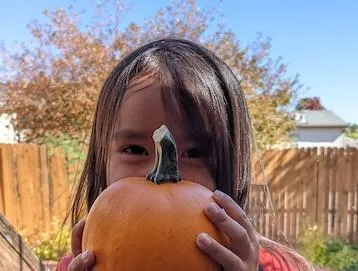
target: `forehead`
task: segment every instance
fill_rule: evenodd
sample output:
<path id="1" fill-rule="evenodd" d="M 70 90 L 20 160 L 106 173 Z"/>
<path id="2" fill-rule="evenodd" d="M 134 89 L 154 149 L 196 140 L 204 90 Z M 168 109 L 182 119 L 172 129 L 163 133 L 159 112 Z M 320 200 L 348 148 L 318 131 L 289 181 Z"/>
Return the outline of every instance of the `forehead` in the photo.
<path id="1" fill-rule="evenodd" d="M 116 125 L 116 130 L 122 130 L 139 132 L 151 136 L 152 132 L 163 124 L 167 125 L 172 132 L 178 136 L 183 137 L 185 133 L 182 121 L 179 117 L 174 118 L 170 111 L 172 110 L 170 105 L 165 106 L 163 100 L 162 85 L 152 76 L 147 75 L 133 80 L 130 84 L 124 95 L 122 103 L 120 107 Z"/>

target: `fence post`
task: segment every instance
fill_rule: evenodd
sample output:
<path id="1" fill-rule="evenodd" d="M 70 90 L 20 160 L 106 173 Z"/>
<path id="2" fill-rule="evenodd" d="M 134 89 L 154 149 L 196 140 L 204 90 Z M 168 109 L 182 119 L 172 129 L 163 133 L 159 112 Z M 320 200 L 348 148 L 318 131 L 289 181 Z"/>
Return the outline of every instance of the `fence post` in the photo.
<path id="1" fill-rule="evenodd" d="M 2 150 L 0 145 L 0 212 L 3 212 L 1 213 L 6 214 L 5 203 L 5 194 L 4 187 L 3 170 L 3 163 Z"/>

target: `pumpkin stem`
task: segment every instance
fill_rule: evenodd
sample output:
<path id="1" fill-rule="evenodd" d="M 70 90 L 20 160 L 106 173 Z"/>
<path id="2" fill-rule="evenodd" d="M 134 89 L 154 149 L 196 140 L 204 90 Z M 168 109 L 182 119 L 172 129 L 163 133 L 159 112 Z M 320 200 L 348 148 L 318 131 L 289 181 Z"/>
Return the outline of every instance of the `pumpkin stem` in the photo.
<path id="1" fill-rule="evenodd" d="M 158 155 L 158 144 L 155 143 L 155 158 L 154 167 L 152 169 L 148 174 L 146 178 L 147 178 L 147 180 L 155 181 L 154 180 L 157 170 L 158 164 L 159 153 Z M 156 130 L 153 134 L 153 142 L 154 140 L 154 133 L 159 130 Z"/>
<path id="2" fill-rule="evenodd" d="M 154 131 L 152 137 L 155 144 L 155 163 L 153 169 L 149 172 L 147 176 L 147 180 L 150 180 L 158 184 L 165 182 L 177 182 L 181 180 L 179 172 L 177 160 L 177 150 L 175 141 L 167 126 L 163 125 L 161 127 Z"/>

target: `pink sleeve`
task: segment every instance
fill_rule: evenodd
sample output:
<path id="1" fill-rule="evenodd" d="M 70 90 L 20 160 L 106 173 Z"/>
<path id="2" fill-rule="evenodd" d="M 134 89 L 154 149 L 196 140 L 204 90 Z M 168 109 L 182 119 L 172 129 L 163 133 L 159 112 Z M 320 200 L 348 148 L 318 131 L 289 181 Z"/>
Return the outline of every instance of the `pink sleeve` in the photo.
<path id="1" fill-rule="evenodd" d="M 272 251 L 264 250 L 266 249 L 261 249 L 260 253 L 259 262 L 264 271 L 292 271 L 296 270 L 296 269 L 288 259 L 286 259 L 277 253 L 273 253 Z"/>
<path id="2" fill-rule="evenodd" d="M 58 263 L 56 269 L 56 271 L 67 271 L 68 266 L 71 261 L 72 261 L 73 257 L 72 255 L 68 255 L 63 257 L 62 257 Z"/>

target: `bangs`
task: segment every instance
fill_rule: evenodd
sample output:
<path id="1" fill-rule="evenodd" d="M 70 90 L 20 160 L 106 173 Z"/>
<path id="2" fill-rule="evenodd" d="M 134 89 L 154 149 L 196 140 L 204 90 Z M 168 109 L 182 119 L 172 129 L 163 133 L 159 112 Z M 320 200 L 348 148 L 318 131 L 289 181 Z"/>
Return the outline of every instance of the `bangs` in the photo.
<path id="1" fill-rule="evenodd" d="M 170 49 L 159 43 L 156 47 L 146 50 L 143 54 L 139 54 L 126 71 L 127 76 L 127 85 L 135 79 L 150 75 L 150 74 L 158 80 L 162 87 L 162 92 L 163 102 L 167 110 L 169 121 L 181 119 L 187 131 L 182 131 L 192 140 L 203 145 L 203 150 L 211 149 L 207 146 L 213 147 L 218 139 L 217 135 L 224 134 L 228 129 L 228 119 L 227 104 L 222 85 L 213 63 L 209 63 L 208 58 L 197 52 L 192 47 L 178 48 L 184 44 L 171 44 Z"/>
<path id="2" fill-rule="evenodd" d="M 181 119 L 185 128 L 183 132 L 189 136 L 196 144 L 200 149 L 201 155 L 205 157 L 214 170 L 217 164 L 216 158 L 216 148 L 218 139 L 216 135 L 223 134 L 227 127 L 227 117 L 225 97 L 222 94 L 221 87 L 214 70 L 209 68 L 207 63 L 206 63 L 196 55 L 189 60 L 184 57 L 177 59 L 174 64 L 172 59 L 164 59 L 157 74 L 159 82 L 162 84 L 163 100 L 164 105 L 167 109 L 169 119 L 173 121 Z"/>
<path id="3" fill-rule="evenodd" d="M 159 61 L 159 68 L 157 72 L 158 79 L 162 85 L 163 99 L 164 106 L 168 109 L 168 117 L 173 121 L 181 119 L 185 128 L 185 132 L 196 144 L 199 150 L 203 160 L 206 160 L 212 176 L 217 182 L 218 178 L 218 169 L 222 168 L 219 160 L 222 160 L 223 155 L 222 151 L 232 144 L 232 142 L 227 142 L 230 136 L 228 136 L 229 126 L 228 114 L 227 110 L 228 106 L 221 82 L 215 68 L 200 54 L 188 51 L 180 50 L 176 50 L 175 53 L 168 54 L 164 54 Z"/>

